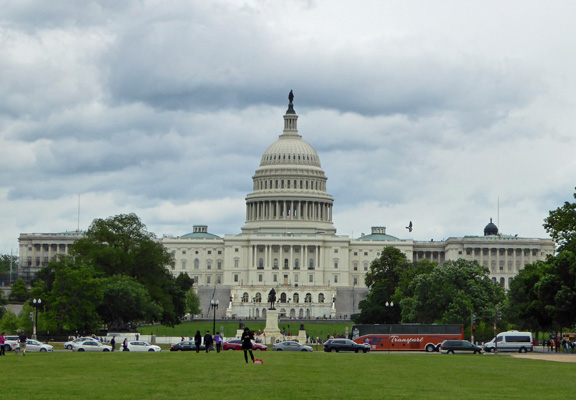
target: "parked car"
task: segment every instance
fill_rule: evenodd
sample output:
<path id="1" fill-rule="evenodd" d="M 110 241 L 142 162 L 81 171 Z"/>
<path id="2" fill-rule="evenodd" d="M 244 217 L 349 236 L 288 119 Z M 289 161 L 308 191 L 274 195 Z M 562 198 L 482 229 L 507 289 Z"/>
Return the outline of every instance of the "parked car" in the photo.
<path id="1" fill-rule="evenodd" d="M 93 339 L 82 341 L 73 344 L 72 350 L 79 352 L 110 352 L 112 348 L 109 345 L 105 345 Z"/>
<path id="2" fill-rule="evenodd" d="M 242 340 L 237 339 L 233 339 L 223 343 L 223 350 L 242 350 Z M 259 343 L 256 343 L 252 342 L 253 350 L 267 351 L 267 347 L 266 346 Z"/>
<path id="3" fill-rule="evenodd" d="M 72 350 L 74 342 L 75 343 L 79 343 L 88 340 L 96 340 L 90 337 L 80 337 L 64 343 L 64 348 L 70 350 Z"/>
<path id="4" fill-rule="evenodd" d="M 524 353 L 528 351 L 533 351 L 532 336 L 531 332 L 506 331 L 498 334 L 497 337 L 492 339 L 491 341 L 484 344 L 484 350 L 487 352 L 492 352 L 497 351 L 501 352 L 506 351 L 510 351 Z"/>
<path id="5" fill-rule="evenodd" d="M 160 352 L 161 348 L 158 346 L 149 344 L 149 343 L 142 341 L 131 341 L 127 343 L 128 351 L 135 352 Z M 124 351 L 123 346 L 121 346 L 120 351 Z"/>
<path id="6" fill-rule="evenodd" d="M 440 352 L 444 354 L 466 353 L 481 354 L 483 351 L 481 347 L 474 344 L 466 340 L 446 340 L 440 344 Z"/>
<path id="7" fill-rule="evenodd" d="M 19 336 L 15 335 L 5 335 L 5 351 L 9 351 L 13 350 L 17 347 L 18 347 L 19 340 Z"/>
<path id="8" fill-rule="evenodd" d="M 196 346 L 194 341 L 182 341 L 178 343 L 176 343 L 171 345 L 170 350 L 171 351 L 194 351 L 196 350 Z M 205 351 L 205 347 L 204 344 L 201 344 L 199 350 L 201 351 Z"/>
<path id="9" fill-rule="evenodd" d="M 285 342 L 281 342 L 274 344 L 273 349 L 273 351 L 298 351 L 311 352 L 313 351 L 312 347 L 305 345 L 300 344 L 299 342 L 293 341 L 283 341 Z"/>
<path id="10" fill-rule="evenodd" d="M 366 353 L 370 351 L 370 346 L 367 344 L 359 344 L 351 340 L 347 339 L 330 339 L 324 343 L 324 352 L 361 352 Z"/>
<path id="11" fill-rule="evenodd" d="M 44 344 L 36 340 L 30 339 L 29 338 L 26 342 L 26 352 L 53 352 L 53 346 L 48 344 Z M 20 349 L 20 345 L 19 342 L 15 348 L 14 346 L 14 351 L 19 351 Z"/>

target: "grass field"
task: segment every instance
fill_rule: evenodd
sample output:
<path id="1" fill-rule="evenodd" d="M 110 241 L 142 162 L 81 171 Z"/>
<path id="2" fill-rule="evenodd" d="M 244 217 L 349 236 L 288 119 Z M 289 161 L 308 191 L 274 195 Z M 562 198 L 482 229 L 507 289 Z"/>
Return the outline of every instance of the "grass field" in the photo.
<path id="1" fill-rule="evenodd" d="M 11 354 L 0 358 L 0 369 L 2 376 L 0 399 L 164 399 L 168 400 L 189 398 L 210 399 L 383 399 L 565 399 L 572 398 L 576 392 L 576 364 L 550 362 L 518 358 L 501 355 L 461 355 L 378 353 L 360 354 L 255 352 L 255 356 L 264 360 L 264 365 L 245 364 L 242 352 L 230 352 L 215 353 L 73 353 L 67 352 L 48 354 L 30 353 L 24 357 Z"/>

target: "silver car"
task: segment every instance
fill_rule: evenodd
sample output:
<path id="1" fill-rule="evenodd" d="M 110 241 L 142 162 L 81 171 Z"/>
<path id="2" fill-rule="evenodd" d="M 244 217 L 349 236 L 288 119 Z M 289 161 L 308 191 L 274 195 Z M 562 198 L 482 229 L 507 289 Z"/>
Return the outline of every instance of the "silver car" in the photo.
<path id="1" fill-rule="evenodd" d="M 29 338 L 26 342 L 26 352 L 53 352 L 53 346 L 48 344 L 44 344 L 36 340 L 30 339 Z M 20 346 L 18 343 L 18 346 L 13 350 L 18 351 L 20 350 Z"/>
<path id="2" fill-rule="evenodd" d="M 91 339 L 72 344 L 73 345 L 72 350 L 79 352 L 110 352 L 112 348 L 108 345 L 105 345 L 95 340 Z"/>
<path id="3" fill-rule="evenodd" d="M 64 348 L 70 350 L 74 349 L 73 348 L 73 344 L 75 343 L 78 343 L 89 340 L 94 340 L 93 338 L 89 337 L 80 337 L 64 343 Z"/>
<path id="4" fill-rule="evenodd" d="M 293 341 L 283 341 L 285 342 L 281 342 L 274 344 L 273 349 L 273 351 L 298 351 L 311 352 L 313 351 L 312 347 L 305 345 L 300 344 L 299 342 Z"/>

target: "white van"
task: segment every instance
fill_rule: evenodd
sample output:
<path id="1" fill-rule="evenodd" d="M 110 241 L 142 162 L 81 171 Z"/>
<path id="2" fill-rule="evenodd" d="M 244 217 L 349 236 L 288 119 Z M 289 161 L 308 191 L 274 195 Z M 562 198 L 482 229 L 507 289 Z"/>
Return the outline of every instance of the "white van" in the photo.
<path id="1" fill-rule="evenodd" d="M 487 343 L 484 344 L 484 350 L 487 352 L 493 352 L 497 350 L 499 352 L 510 351 L 523 353 L 529 351 L 533 351 L 532 333 L 528 332 L 508 331 L 499 333 L 496 338 Z"/>

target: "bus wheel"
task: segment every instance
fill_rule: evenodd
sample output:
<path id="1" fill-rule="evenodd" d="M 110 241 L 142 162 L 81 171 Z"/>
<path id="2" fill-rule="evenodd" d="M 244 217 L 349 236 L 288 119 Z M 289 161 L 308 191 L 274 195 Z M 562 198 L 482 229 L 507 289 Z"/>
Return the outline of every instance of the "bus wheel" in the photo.
<path id="1" fill-rule="evenodd" d="M 434 352 L 435 348 L 435 346 L 431 344 L 429 344 L 425 347 L 425 351 L 428 352 Z"/>
<path id="2" fill-rule="evenodd" d="M 519 350 L 520 353 L 526 353 L 527 350 L 525 349 L 527 348 L 521 347 Z"/>

